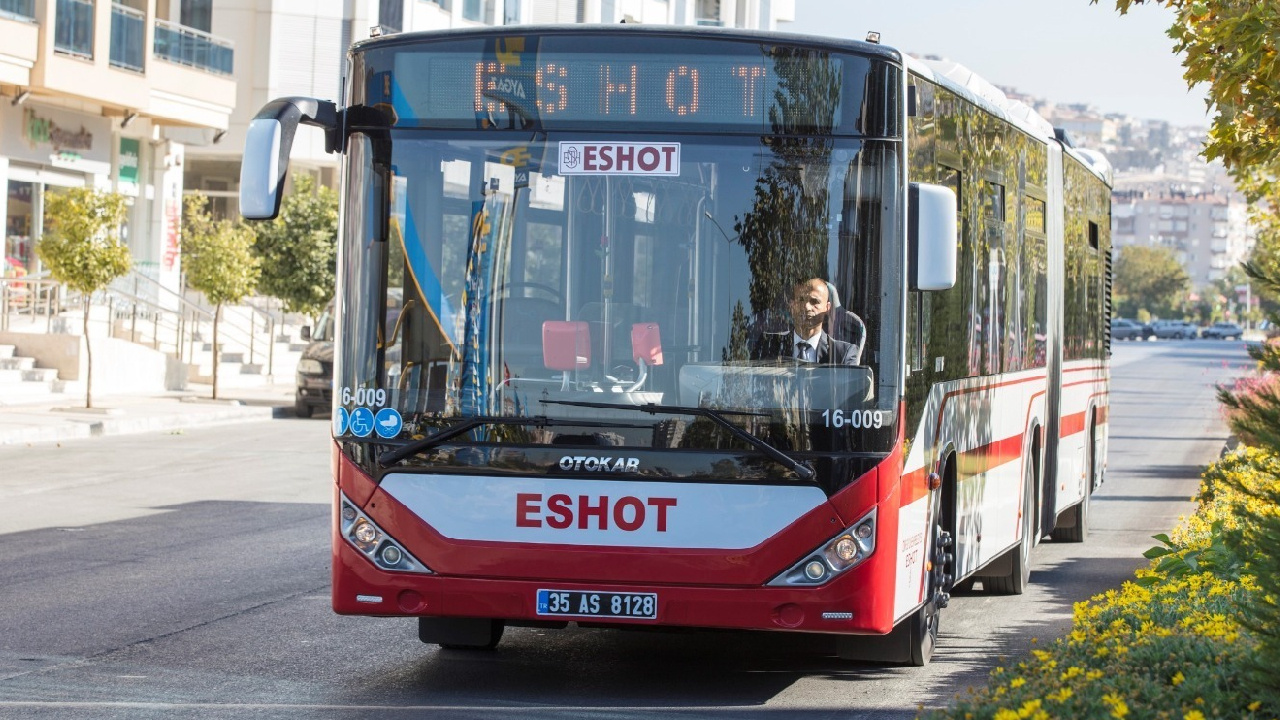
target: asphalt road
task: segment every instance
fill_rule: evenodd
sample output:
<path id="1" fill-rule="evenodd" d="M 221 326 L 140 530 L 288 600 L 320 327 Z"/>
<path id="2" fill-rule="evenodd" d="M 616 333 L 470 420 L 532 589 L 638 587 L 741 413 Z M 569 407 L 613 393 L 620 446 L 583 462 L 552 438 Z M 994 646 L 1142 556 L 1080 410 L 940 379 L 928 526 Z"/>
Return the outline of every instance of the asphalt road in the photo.
<path id="1" fill-rule="evenodd" d="M 445 651 L 418 643 L 413 620 L 336 617 L 328 607 L 329 462 L 326 421 L 279 420 L 169 434 L 94 439 L 0 451 L 0 718 L 211 718 L 592 717 L 914 718 L 919 708 L 945 705 L 956 693 L 983 682 L 992 666 L 1061 634 L 1070 622 L 1072 604 L 1130 578 L 1155 533 L 1167 531 L 1189 510 L 1201 467 L 1218 455 L 1226 436 L 1212 388 L 1249 363 L 1239 342 L 1170 341 L 1118 344 L 1113 361 L 1111 448 L 1107 481 L 1093 500 L 1091 538 L 1082 545 L 1044 543 L 1035 550 L 1031 592 L 1019 597 L 957 596 L 942 616 L 943 635 L 932 664 L 922 669 L 868 666 L 838 661 L 823 639 L 760 633 L 628 633 L 612 631 L 510 629 L 496 653 Z"/>

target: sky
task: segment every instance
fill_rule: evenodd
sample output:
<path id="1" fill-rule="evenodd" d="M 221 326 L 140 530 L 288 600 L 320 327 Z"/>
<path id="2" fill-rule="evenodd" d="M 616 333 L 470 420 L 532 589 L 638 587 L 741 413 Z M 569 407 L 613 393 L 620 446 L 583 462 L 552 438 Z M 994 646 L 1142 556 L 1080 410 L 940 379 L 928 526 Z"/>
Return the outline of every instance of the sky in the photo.
<path id="1" fill-rule="evenodd" d="M 1094 6 L 1087 0 L 795 0 L 796 22 L 779 24 L 780 31 L 864 39 L 868 31 L 880 31 L 881 43 L 911 54 L 936 54 L 962 64 L 994 84 L 1016 88 L 1019 92 L 1060 103 L 1086 103 L 1105 113 L 1123 113 L 1142 119 L 1165 120 L 1177 125 L 1207 125 L 1204 84 L 1188 91 L 1179 56 L 1173 53 L 1173 41 L 1165 33 L 1174 18 L 1172 10 L 1151 5 L 1135 6 L 1128 15 L 1120 16 L 1112 0 L 1101 0 Z"/>

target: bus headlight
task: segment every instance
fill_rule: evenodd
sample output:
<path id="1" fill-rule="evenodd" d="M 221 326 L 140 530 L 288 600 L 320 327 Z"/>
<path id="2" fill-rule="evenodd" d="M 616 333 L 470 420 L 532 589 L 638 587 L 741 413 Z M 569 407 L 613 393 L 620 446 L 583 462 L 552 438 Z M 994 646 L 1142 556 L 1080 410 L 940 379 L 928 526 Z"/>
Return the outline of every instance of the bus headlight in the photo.
<path id="1" fill-rule="evenodd" d="M 768 586 L 821 585 L 865 561 L 875 549 L 876 508 L 872 508 L 869 512 L 852 525 L 804 557 L 794 565 L 769 582 Z"/>
<path id="2" fill-rule="evenodd" d="M 403 572 L 432 573 L 430 569 L 418 561 L 371 520 L 362 513 L 344 495 L 340 495 L 341 508 L 339 513 L 340 523 L 339 532 L 344 540 L 363 554 L 380 569 Z"/>

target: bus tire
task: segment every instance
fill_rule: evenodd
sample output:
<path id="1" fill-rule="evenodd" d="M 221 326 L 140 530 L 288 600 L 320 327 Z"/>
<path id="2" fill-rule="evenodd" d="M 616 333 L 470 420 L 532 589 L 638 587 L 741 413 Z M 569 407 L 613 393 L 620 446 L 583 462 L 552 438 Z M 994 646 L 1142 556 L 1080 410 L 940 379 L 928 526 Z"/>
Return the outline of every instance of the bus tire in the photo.
<path id="1" fill-rule="evenodd" d="M 989 592 L 1008 595 L 1022 595 L 1030 585 L 1030 557 L 1036 530 L 1035 514 L 1036 500 L 1035 492 L 1037 479 L 1036 466 L 1037 449 L 1028 454 L 1024 475 L 1023 502 L 1021 524 L 1022 536 L 1018 544 L 1009 551 L 1010 563 L 1010 571 L 1008 575 L 997 577 L 988 577 L 983 579 L 984 587 Z"/>
<path id="2" fill-rule="evenodd" d="M 1091 495 L 1098 485 L 1098 451 L 1097 430 L 1091 414 L 1089 425 L 1089 441 L 1086 452 L 1087 481 L 1084 496 L 1080 503 L 1068 510 L 1050 536 L 1056 542 L 1079 543 L 1087 539 L 1089 509 Z"/>
<path id="3" fill-rule="evenodd" d="M 419 617 L 419 640 L 427 644 L 438 644 L 442 649 L 457 650 L 494 650 L 504 634 L 505 623 L 501 620 L 478 618 L 457 618 Z"/>
<path id="4" fill-rule="evenodd" d="M 295 403 L 295 415 L 300 418 L 311 418 L 313 414 L 313 407 L 302 400 L 297 400 Z"/>
<path id="5" fill-rule="evenodd" d="M 907 665 L 919 668 L 929 663 L 936 647 L 939 635 L 941 609 L 947 606 L 950 596 L 949 592 L 954 565 L 953 542 L 951 535 L 939 521 L 935 527 L 930 571 L 925 574 L 927 601 L 884 636 L 845 636 L 837 639 L 837 655 L 842 659 L 873 663 Z"/>

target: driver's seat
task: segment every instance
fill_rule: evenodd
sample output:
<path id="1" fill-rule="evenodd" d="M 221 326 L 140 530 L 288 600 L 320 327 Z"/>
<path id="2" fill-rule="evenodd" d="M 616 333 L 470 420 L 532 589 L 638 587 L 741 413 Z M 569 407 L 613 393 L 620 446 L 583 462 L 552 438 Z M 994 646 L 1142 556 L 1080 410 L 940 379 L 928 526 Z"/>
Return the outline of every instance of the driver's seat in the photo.
<path id="1" fill-rule="evenodd" d="M 866 341 L 866 329 L 865 324 L 861 318 L 853 312 L 841 305 L 839 295 L 834 285 L 829 282 L 827 284 L 832 307 L 828 314 L 825 331 L 834 339 L 849 343 L 855 347 L 855 364 L 862 365 L 861 361 Z"/>

